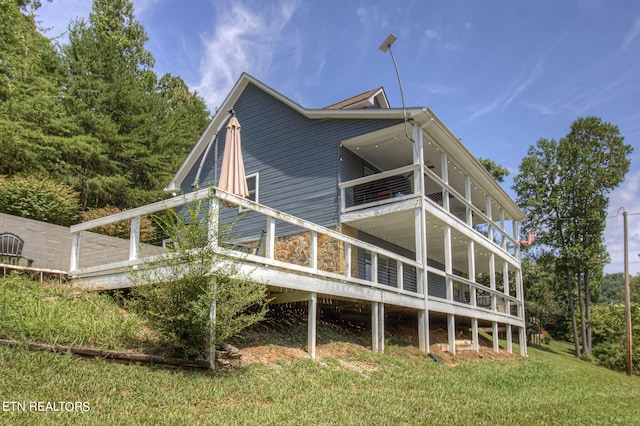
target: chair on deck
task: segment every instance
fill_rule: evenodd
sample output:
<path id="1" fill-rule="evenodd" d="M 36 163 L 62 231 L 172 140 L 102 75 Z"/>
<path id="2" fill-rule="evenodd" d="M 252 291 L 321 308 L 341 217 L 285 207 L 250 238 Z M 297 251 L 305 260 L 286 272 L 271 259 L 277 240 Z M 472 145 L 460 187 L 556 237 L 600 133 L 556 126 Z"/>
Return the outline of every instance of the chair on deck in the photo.
<path id="1" fill-rule="evenodd" d="M 22 250 L 24 245 L 24 241 L 16 235 L 11 233 L 2 233 L 0 236 L 0 263 L 12 265 L 20 265 L 20 261 L 25 260 L 28 267 L 32 266 L 33 260 L 22 257 Z"/>

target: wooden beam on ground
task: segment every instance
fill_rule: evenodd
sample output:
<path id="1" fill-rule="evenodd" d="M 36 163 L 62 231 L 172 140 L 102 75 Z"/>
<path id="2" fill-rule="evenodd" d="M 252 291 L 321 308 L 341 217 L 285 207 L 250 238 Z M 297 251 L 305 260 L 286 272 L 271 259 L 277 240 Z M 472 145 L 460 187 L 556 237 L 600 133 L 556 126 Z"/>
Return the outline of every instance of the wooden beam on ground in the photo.
<path id="1" fill-rule="evenodd" d="M 158 364 L 194 368 L 200 368 L 209 369 L 209 361 L 193 360 L 187 360 L 176 358 L 153 355 L 107 350 L 101 350 L 59 345 L 52 345 L 39 343 L 27 342 L 23 343 L 11 340 L 0 339 L 0 344 L 13 347 L 23 346 L 30 349 L 42 350 L 50 352 L 63 354 L 70 353 L 81 356 L 90 357 L 100 357 L 106 359 L 129 362 L 136 362 Z"/>

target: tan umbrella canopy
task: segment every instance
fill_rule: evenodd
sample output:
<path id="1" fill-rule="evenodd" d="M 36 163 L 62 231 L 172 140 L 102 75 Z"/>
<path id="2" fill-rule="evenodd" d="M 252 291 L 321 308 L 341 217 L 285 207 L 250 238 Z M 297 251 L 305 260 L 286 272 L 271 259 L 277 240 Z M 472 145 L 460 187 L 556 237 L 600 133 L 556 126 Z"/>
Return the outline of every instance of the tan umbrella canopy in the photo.
<path id="1" fill-rule="evenodd" d="M 240 124 L 234 115 L 230 120 L 227 129 L 225 141 L 225 145 L 218 187 L 223 190 L 234 194 L 241 197 L 247 198 L 249 193 L 246 181 L 245 172 L 241 149 Z"/>

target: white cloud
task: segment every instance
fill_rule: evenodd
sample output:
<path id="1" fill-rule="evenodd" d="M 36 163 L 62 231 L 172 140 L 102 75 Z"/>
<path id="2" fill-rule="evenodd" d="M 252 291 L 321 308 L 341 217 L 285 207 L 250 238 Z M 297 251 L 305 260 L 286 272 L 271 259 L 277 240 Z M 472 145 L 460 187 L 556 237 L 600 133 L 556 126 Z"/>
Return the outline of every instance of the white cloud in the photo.
<path id="1" fill-rule="evenodd" d="M 490 102 L 477 108 L 466 121 L 472 121 L 479 117 L 487 114 L 497 109 L 508 106 L 515 100 L 537 80 L 544 71 L 543 62 L 543 56 L 541 56 L 533 69 L 528 73 L 529 67 L 525 67 L 518 77 L 507 87 Z"/>
<path id="2" fill-rule="evenodd" d="M 275 5 L 267 2 L 259 3 L 265 6 L 261 9 L 236 2 L 227 2 L 223 5 L 216 4 L 217 15 L 213 33 L 202 35 L 201 39 L 204 46 L 203 56 L 199 66 L 200 80 L 194 87 L 204 99 L 212 110 L 221 103 L 227 93 L 242 72 L 248 72 L 257 76 L 268 71 L 272 61 L 272 55 L 283 30 L 299 6 L 299 0 L 281 2 Z"/>
<path id="3" fill-rule="evenodd" d="M 429 93 L 435 95 L 451 96 L 461 94 L 463 90 L 458 87 L 449 86 L 445 85 L 440 85 L 428 84 L 421 87 Z"/>
<path id="4" fill-rule="evenodd" d="M 640 34 L 640 18 L 636 18 L 633 25 L 632 26 L 625 36 L 625 37 L 622 44 L 622 50 L 626 50 L 631 44 Z"/>

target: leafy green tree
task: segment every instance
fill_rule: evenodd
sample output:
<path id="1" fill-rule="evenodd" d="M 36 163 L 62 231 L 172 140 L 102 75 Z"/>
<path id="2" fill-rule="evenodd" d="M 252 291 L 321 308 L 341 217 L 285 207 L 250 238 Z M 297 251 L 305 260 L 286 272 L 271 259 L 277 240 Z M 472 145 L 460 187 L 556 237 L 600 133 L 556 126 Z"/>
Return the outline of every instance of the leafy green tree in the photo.
<path id="1" fill-rule="evenodd" d="M 208 112 L 204 103 L 195 93 L 191 93 L 179 77 L 166 76 L 159 80 L 153 70 L 154 58 L 144 47 L 148 37 L 141 24 L 135 19 L 132 3 L 128 0 L 95 0 L 88 22 L 76 20 L 69 27 L 69 44 L 62 48 L 64 62 L 68 70 L 68 80 L 64 87 L 64 98 L 68 109 L 77 120 L 85 135 L 93 140 L 94 150 L 81 167 L 86 173 L 78 175 L 75 185 L 82 193 L 83 208 L 103 206 L 109 204 L 125 208 L 156 201 L 164 197 L 162 190 L 208 122 Z M 94 167 L 84 167 L 88 161 Z"/>
<path id="2" fill-rule="evenodd" d="M 248 326 L 264 319 L 267 309 L 266 286 L 247 280 L 239 271 L 240 261 L 221 255 L 209 242 L 213 239 L 218 244 L 224 244 L 234 224 L 217 225 L 219 215 L 208 208 L 214 198 L 210 198 L 207 202 L 200 201 L 189 204 L 186 210 L 171 210 L 156 218 L 156 223 L 171 243 L 167 245 L 169 252 L 138 270 L 132 271 L 130 275 L 135 285 L 133 307 L 150 319 L 152 325 L 171 339 L 176 347 L 188 358 L 196 358 L 210 355 L 212 346 L 237 334 Z M 210 317 L 213 305 L 215 314 L 213 326 Z M 217 235 L 210 232 L 212 228 L 217 228 Z"/>
<path id="3" fill-rule="evenodd" d="M 496 163 L 492 160 L 483 158 L 478 158 L 479 161 L 485 168 L 494 178 L 496 181 L 501 183 L 504 182 L 505 177 L 509 175 L 509 171 L 504 167 Z"/>
<path id="4" fill-rule="evenodd" d="M 536 258 L 532 256 L 526 257 L 522 262 L 526 317 L 527 321 L 527 331 L 534 333 L 540 333 L 545 330 L 556 336 L 565 332 L 564 322 L 566 309 L 566 298 L 558 298 L 557 278 L 554 273 L 554 259 L 550 256 L 544 255 Z"/>
<path id="5" fill-rule="evenodd" d="M 591 283 L 600 281 L 603 267 L 608 259 L 604 244 L 604 232 L 606 213 L 609 201 L 608 194 L 622 182 L 630 164 L 628 157 L 632 150 L 631 146 L 625 144 L 617 126 L 607 123 L 596 117 L 577 119 L 571 126 L 570 132 L 558 142 L 554 140 L 540 139 L 536 146 L 530 147 L 520 166 L 520 172 L 514 180 L 514 188 L 518 196 L 518 202 L 528 216 L 525 227 L 538 230 L 538 242 L 556 258 L 555 269 L 557 277 L 565 282 L 569 313 L 571 317 L 576 356 L 581 356 L 580 341 L 582 337 L 584 351 L 588 355 L 591 349 L 589 325 L 591 302 Z M 579 337 L 576 304 L 580 313 L 582 333 Z"/>
<path id="6" fill-rule="evenodd" d="M 601 365 L 614 370 L 623 371 L 626 369 L 626 327 L 625 308 L 624 304 L 610 304 L 606 305 L 594 305 L 593 308 L 591 322 L 593 330 L 593 352 L 595 357 Z M 632 303 L 631 307 L 632 329 L 632 341 L 635 343 L 640 341 L 640 306 L 636 303 Z M 633 368 L 635 374 L 640 374 L 640 346 L 633 344 L 632 362 Z"/>
<path id="7" fill-rule="evenodd" d="M 69 186 L 55 181 L 49 178 L 38 176 L 14 176 L 9 178 L 0 176 L 0 212 L 61 225 L 69 225 L 76 222 L 79 213 L 78 194 Z"/>
<path id="8" fill-rule="evenodd" d="M 65 74 L 63 65 L 51 42 L 37 31 L 34 16 L 21 14 L 18 2 L 7 0 L 0 0 L 0 153 L 0 174 L 11 176 L 17 173 L 38 173 L 51 176 L 59 180 L 66 172 L 61 154 L 60 147 L 74 144 L 79 131 L 72 118 L 66 111 L 60 101 L 60 90 Z"/>

